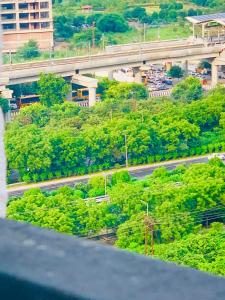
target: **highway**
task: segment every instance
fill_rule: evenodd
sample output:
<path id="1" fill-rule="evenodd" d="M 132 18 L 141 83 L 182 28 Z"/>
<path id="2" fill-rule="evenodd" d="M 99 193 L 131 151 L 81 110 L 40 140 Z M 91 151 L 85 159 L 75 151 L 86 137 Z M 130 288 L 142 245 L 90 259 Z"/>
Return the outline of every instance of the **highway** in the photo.
<path id="1" fill-rule="evenodd" d="M 78 183 L 83 182 L 81 183 L 86 183 L 92 177 L 98 175 L 102 175 L 109 176 L 118 171 L 123 170 L 128 170 L 132 177 L 139 179 L 141 179 L 150 174 L 157 168 L 163 166 L 170 170 L 175 169 L 178 165 L 183 164 L 189 165 L 195 163 L 203 163 L 208 161 L 208 156 L 198 156 L 200 157 L 195 157 L 183 159 L 164 162 L 147 165 L 138 166 L 126 168 L 119 169 L 115 169 L 99 173 L 86 175 L 82 176 L 77 176 L 59 179 L 52 180 L 43 182 L 28 184 L 20 184 L 8 185 L 8 193 L 9 197 L 14 196 L 20 196 L 26 191 L 32 188 L 41 188 L 42 190 L 49 191 L 54 190 L 60 187 L 65 186 L 73 186 Z"/>
<path id="2" fill-rule="evenodd" d="M 2 76 L 8 80 L 8 84 L 16 84 L 35 81 L 39 78 L 41 72 L 47 73 L 52 72 L 60 75 L 64 77 L 71 77 L 76 74 L 83 74 L 92 73 L 98 70 L 104 70 L 127 66 L 140 66 L 147 63 L 154 63 L 166 61 L 182 61 L 190 59 L 195 60 L 193 59 L 217 58 L 224 48 L 224 45 L 216 45 L 207 47 L 202 43 L 191 43 L 187 40 L 181 42 L 177 41 L 167 42 L 163 47 L 162 43 L 152 45 L 150 44 L 148 48 L 135 48 L 131 50 L 121 48 L 118 52 L 106 53 L 108 52 L 103 52 L 96 55 L 91 55 L 58 59 L 53 59 L 49 60 L 23 63 L 6 65 L 3 65 L 3 69 Z"/>

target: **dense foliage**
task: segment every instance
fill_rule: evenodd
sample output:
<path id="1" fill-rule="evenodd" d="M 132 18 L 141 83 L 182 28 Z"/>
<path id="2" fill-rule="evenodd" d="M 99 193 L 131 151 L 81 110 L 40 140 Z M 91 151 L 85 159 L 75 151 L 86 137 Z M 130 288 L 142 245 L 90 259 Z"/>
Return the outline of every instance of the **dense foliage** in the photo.
<path id="1" fill-rule="evenodd" d="M 179 83 L 173 88 L 172 93 L 172 97 L 177 101 L 191 102 L 195 100 L 201 99 L 203 95 L 203 90 L 202 85 L 199 79 L 197 78 L 191 77 L 187 77 L 187 78 Z"/>
<path id="2" fill-rule="evenodd" d="M 29 40 L 29 41 L 22 46 L 22 47 L 18 49 L 18 55 L 19 55 L 25 59 L 34 58 L 40 56 L 40 51 L 38 45 L 38 43 L 34 40 Z"/>
<path id="3" fill-rule="evenodd" d="M 81 108 L 72 103 L 64 103 L 49 107 L 38 104 L 22 109 L 20 115 L 8 126 L 6 134 L 6 149 L 8 157 L 9 169 L 19 171 L 21 181 L 37 181 L 76 174 L 83 174 L 106 169 L 125 164 L 125 135 L 127 136 L 128 158 L 130 165 L 166 160 L 224 150 L 224 120 L 225 116 L 224 87 L 219 87 L 205 98 L 189 103 L 182 103 L 171 99 L 147 100 L 136 100 L 146 97 L 143 87 L 135 86 L 137 91 L 131 90 L 133 85 L 117 83 L 113 86 L 102 85 L 105 94 L 104 101 L 93 108 Z"/>
<path id="4" fill-rule="evenodd" d="M 9 110 L 9 103 L 8 99 L 7 99 L 0 97 L 0 108 L 2 109 L 3 113 L 7 113 Z"/>
<path id="5" fill-rule="evenodd" d="M 41 74 L 38 83 L 38 93 L 40 96 L 40 102 L 44 105 L 48 107 L 58 104 L 60 104 L 64 102 L 69 91 L 69 86 L 63 78 L 52 73 L 48 73 L 50 74 Z"/>
<path id="6" fill-rule="evenodd" d="M 111 179 L 102 176 L 92 177 L 87 185 L 77 184 L 74 188 L 64 187 L 52 192 L 42 192 L 37 189 L 26 192 L 22 198 L 12 200 L 8 207 L 8 218 L 24 221 L 40 226 L 54 229 L 58 231 L 81 236 L 91 236 L 108 232 L 116 232 L 117 236 L 116 245 L 121 248 L 144 253 L 146 209 L 148 203 L 149 215 L 154 222 L 155 255 L 162 259 L 172 261 L 217 274 L 225 275 L 225 257 L 224 253 L 225 233 L 223 226 L 225 219 L 225 165 L 218 159 L 213 159 L 207 164 L 194 164 L 188 167 L 180 166 L 171 172 L 163 168 L 156 169 L 153 174 L 140 181 L 133 181 L 126 171 L 115 173 Z M 87 198 L 105 194 L 109 194 L 110 200 L 96 203 L 95 199 L 83 200 Z"/>

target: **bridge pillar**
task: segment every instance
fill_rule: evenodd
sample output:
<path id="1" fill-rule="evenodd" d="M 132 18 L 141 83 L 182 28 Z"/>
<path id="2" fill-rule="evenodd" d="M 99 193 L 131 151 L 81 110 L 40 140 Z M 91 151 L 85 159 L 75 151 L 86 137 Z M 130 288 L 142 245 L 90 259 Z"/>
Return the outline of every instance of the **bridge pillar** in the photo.
<path id="1" fill-rule="evenodd" d="M 7 99 L 11 99 L 12 97 L 13 91 L 7 88 L 8 82 L 9 84 L 9 79 L 7 78 L 0 78 L 0 91 L 1 97 Z"/>
<path id="2" fill-rule="evenodd" d="M 183 63 L 184 76 L 186 76 L 184 77 L 188 76 L 188 60 L 185 60 Z"/>
<path id="3" fill-rule="evenodd" d="M 68 94 L 67 93 L 66 100 L 68 101 L 72 101 L 72 84 L 71 82 L 69 86 L 70 88 Z"/>
<path id="4" fill-rule="evenodd" d="M 218 83 L 218 65 L 216 65 L 213 61 L 212 65 L 211 74 L 211 79 L 212 87 L 215 87 Z"/>
<path id="5" fill-rule="evenodd" d="M 98 86 L 98 80 L 94 78 L 89 77 L 77 74 L 72 77 L 72 82 L 81 86 L 84 86 L 88 88 L 89 94 L 89 107 L 94 106 L 96 102 L 96 89 Z"/>
<path id="6" fill-rule="evenodd" d="M 108 70 L 108 79 L 110 80 L 114 80 L 113 74 L 114 72 L 114 70 L 110 70 L 109 72 Z"/>
<path id="7" fill-rule="evenodd" d="M 140 73 L 138 73 L 134 76 L 135 80 L 135 83 L 142 83 L 142 77 Z"/>
<path id="8" fill-rule="evenodd" d="M 91 107 L 95 105 L 96 101 L 96 88 L 94 87 L 90 87 L 88 88 L 89 94 L 89 107 Z"/>

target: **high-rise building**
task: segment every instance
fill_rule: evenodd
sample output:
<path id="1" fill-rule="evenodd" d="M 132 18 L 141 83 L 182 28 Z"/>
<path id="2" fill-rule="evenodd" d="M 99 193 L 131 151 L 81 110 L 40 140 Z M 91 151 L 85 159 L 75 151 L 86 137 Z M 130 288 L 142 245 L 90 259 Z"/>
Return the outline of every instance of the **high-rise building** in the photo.
<path id="1" fill-rule="evenodd" d="M 45 50 L 50 49 L 53 45 L 53 29 L 52 8 L 52 4 L 51 0 L 0 0 L 0 13 L 3 32 L 3 51 L 15 51 L 25 43 L 32 39 L 37 41 L 39 45 L 39 48 Z"/>

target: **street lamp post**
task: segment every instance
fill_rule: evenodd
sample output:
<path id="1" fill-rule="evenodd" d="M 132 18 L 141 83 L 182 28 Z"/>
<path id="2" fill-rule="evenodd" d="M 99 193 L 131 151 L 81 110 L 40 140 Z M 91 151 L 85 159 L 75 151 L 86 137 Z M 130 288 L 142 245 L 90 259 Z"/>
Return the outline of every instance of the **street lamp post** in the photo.
<path id="1" fill-rule="evenodd" d="M 107 176 L 108 175 L 104 174 L 104 185 L 105 197 L 107 194 Z"/>

